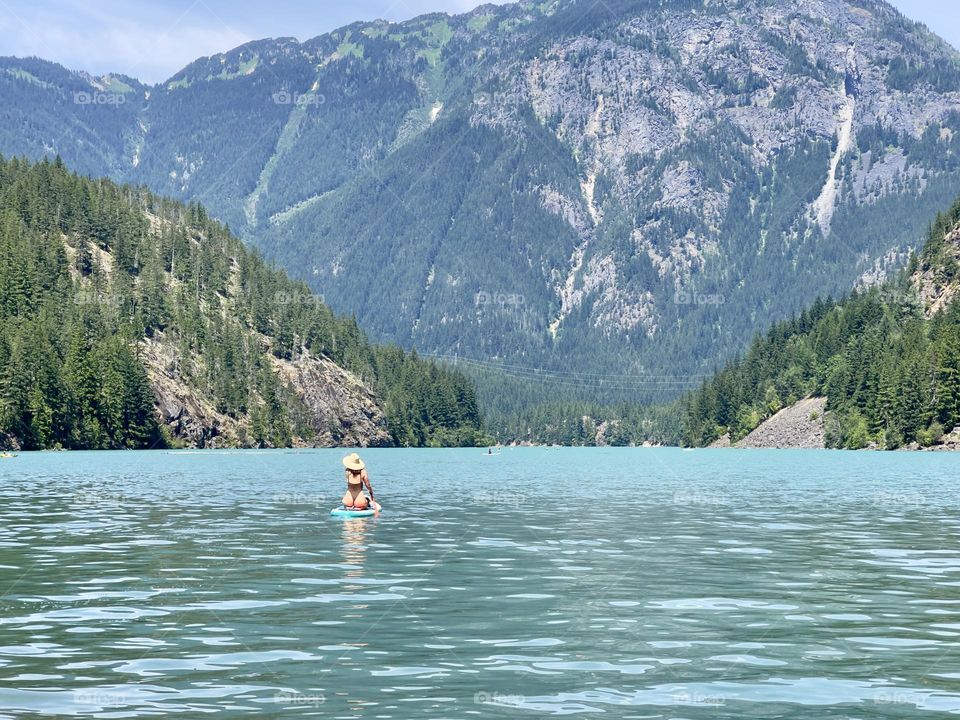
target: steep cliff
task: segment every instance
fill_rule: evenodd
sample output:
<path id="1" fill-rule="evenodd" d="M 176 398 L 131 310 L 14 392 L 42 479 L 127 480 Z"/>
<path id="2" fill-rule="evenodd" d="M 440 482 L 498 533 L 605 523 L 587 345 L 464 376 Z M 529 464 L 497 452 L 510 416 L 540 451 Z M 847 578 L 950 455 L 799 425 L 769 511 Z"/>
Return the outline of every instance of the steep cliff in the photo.
<path id="1" fill-rule="evenodd" d="M 328 360 L 312 357 L 306 351 L 294 361 L 270 358 L 274 370 L 291 395 L 298 401 L 307 420 L 290 439 L 292 445 L 319 447 L 347 446 L 351 447 L 388 446 L 392 444 L 381 401 L 359 378 Z M 176 346 L 159 336 L 141 341 L 139 348 L 155 396 L 158 418 L 176 440 L 188 446 L 208 448 L 248 446 L 256 442 L 250 415 L 231 416 L 218 411 L 213 401 L 192 385 L 188 376 L 177 370 L 182 360 Z"/>

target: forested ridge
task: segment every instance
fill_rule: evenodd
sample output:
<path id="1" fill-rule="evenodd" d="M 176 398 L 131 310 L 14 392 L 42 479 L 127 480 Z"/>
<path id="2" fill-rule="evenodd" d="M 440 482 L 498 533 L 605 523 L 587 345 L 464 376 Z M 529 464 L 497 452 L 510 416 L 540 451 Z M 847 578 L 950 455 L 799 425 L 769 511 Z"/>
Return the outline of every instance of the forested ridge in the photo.
<path id="1" fill-rule="evenodd" d="M 820 300 L 796 318 L 776 325 L 764 336 L 757 338 L 743 358 L 732 363 L 685 400 L 685 440 L 690 445 L 705 446 L 726 433 L 736 442 L 780 409 L 808 396 L 826 396 L 828 405 L 824 421 L 827 446 L 840 448 L 932 446 L 960 423 L 960 304 L 953 299 L 960 285 L 960 200 L 946 214 L 940 214 L 931 226 L 927 243 L 898 278 L 880 286 L 854 292 L 842 301 Z"/>
<path id="2" fill-rule="evenodd" d="M 397 348 L 372 345 L 352 318 L 337 317 L 305 286 L 264 262 L 196 203 L 187 205 L 154 195 L 146 189 L 82 177 L 70 172 L 59 159 L 33 164 L 22 159 L 0 159 L 0 434 L 5 445 L 24 448 L 140 448 L 164 446 L 179 442 L 158 419 L 156 400 L 142 351 L 152 341 L 173 349 L 176 377 L 226 417 L 244 419 L 243 445 L 286 446 L 311 434 L 309 414 L 294 388 L 275 373 L 273 359 L 292 361 L 304 356 L 329 360 L 352 373 L 373 391 L 386 416 L 386 427 L 393 444 L 410 446 L 472 444 L 484 440 L 473 384 L 462 374 Z"/>

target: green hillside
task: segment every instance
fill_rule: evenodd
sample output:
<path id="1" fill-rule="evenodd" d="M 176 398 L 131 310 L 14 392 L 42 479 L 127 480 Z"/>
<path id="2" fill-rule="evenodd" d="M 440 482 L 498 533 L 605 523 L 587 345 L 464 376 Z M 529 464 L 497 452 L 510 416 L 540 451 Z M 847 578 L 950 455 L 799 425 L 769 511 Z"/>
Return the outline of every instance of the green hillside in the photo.
<path id="1" fill-rule="evenodd" d="M 939 215 L 931 228 L 928 243 L 897 280 L 855 293 L 841 301 L 819 301 L 798 317 L 773 327 L 765 336 L 757 338 L 742 360 L 732 363 L 688 399 L 686 406 L 686 441 L 692 445 L 707 445 L 729 431 L 732 441 L 740 439 L 773 413 L 807 396 L 826 396 L 825 428 L 829 447 L 862 448 L 871 445 L 892 449 L 915 443 L 921 446 L 935 445 L 945 433 L 960 425 L 960 303 L 955 301 L 960 282 L 960 201 L 946 215 Z"/>
<path id="2" fill-rule="evenodd" d="M 144 189 L 72 175 L 61 162 L 0 161 L 0 429 L 6 445 L 26 448 L 143 448 L 183 442 L 163 421 L 160 380 L 170 382 L 176 398 L 180 391 L 239 433 L 233 443 L 258 446 L 283 446 L 317 437 L 406 445 L 471 444 L 481 439 L 479 415 L 471 383 L 459 372 L 447 370 L 396 348 L 371 345 L 352 319 L 335 316 L 306 286 L 267 264 L 196 204 L 186 205 L 157 196 Z M 305 391 L 358 408 L 357 422 L 369 422 L 371 436 L 350 435 L 348 427 L 316 428 Z"/>

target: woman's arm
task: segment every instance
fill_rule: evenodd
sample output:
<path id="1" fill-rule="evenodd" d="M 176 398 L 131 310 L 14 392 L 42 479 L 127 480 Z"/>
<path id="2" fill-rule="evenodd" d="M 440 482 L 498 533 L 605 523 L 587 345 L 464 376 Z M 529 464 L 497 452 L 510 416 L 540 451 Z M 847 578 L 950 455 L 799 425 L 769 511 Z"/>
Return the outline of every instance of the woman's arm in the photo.
<path id="1" fill-rule="evenodd" d="M 362 480 L 366 486 L 370 494 L 371 501 L 374 499 L 374 492 L 371 484 L 369 478 L 368 474 L 365 469 L 362 474 Z"/>

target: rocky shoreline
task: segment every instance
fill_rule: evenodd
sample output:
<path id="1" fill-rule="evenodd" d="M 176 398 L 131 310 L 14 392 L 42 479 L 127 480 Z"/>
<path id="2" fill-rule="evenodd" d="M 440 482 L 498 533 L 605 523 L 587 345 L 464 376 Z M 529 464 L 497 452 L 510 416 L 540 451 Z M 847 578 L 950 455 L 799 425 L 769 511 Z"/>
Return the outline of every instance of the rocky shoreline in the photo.
<path id="1" fill-rule="evenodd" d="M 710 448 L 759 449 L 826 449 L 824 423 L 827 399 L 820 397 L 804 399 L 770 417 L 740 441 L 732 443 L 729 434 L 725 434 L 709 445 Z M 896 449 L 897 451 L 950 452 L 960 451 L 960 426 L 943 436 L 937 444 L 925 448 L 915 442 Z M 864 450 L 886 451 L 880 446 L 871 442 Z"/>
<path id="2" fill-rule="evenodd" d="M 736 443 L 732 443 L 728 433 L 709 446 L 714 448 L 727 447 L 743 448 L 798 449 L 824 449 L 826 445 L 823 419 L 827 400 L 823 398 L 806 398 L 780 411 L 763 422 L 744 438 Z"/>

